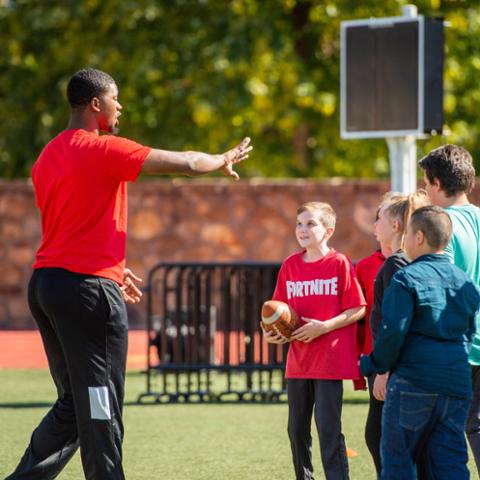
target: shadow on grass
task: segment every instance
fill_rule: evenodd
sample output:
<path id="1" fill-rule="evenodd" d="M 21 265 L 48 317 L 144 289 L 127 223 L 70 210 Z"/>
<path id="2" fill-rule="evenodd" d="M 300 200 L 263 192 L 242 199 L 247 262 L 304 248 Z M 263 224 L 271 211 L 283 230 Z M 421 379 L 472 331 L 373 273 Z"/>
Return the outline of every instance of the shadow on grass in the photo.
<path id="1" fill-rule="evenodd" d="M 248 400 L 242 401 L 236 400 L 214 401 L 194 401 L 190 402 L 180 401 L 175 402 L 157 401 L 153 400 L 146 400 L 142 402 L 135 401 L 125 402 L 124 406 L 134 406 L 138 407 L 158 405 L 169 406 L 176 406 L 180 405 L 189 406 L 225 406 L 236 405 L 243 406 L 268 407 L 280 405 L 287 405 L 287 401 L 275 401 L 271 402 L 249 401 Z M 344 405 L 368 405 L 369 401 L 368 399 L 345 399 L 343 402 Z"/>
<path id="2" fill-rule="evenodd" d="M 124 407 L 139 406 L 166 405 L 186 405 L 191 406 L 200 405 L 204 406 L 208 405 L 215 406 L 242 405 L 256 406 L 257 407 L 279 405 L 286 405 L 287 401 L 273 402 L 262 402 L 240 401 L 228 400 L 221 402 L 199 402 L 197 401 L 188 403 L 183 401 L 167 403 L 168 402 L 157 402 L 153 401 L 145 401 L 140 403 L 136 401 L 128 401 L 124 403 Z M 5 402 L 0 404 L 0 409 L 41 409 L 53 407 L 52 406 L 54 402 Z M 342 403 L 346 405 L 360 405 L 369 404 L 368 399 L 354 398 L 356 399 L 346 398 Z"/>
<path id="3" fill-rule="evenodd" d="M 0 403 L 0 409 L 26 409 L 43 408 L 47 408 L 52 406 L 54 402 L 13 402 L 9 403 L 8 402 L 4 403 Z"/>

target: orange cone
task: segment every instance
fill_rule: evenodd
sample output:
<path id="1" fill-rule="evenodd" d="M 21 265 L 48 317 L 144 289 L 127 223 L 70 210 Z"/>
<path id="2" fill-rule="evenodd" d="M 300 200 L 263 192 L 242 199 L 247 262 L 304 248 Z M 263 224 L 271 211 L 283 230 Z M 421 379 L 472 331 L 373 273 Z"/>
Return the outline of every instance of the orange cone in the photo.
<path id="1" fill-rule="evenodd" d="M 348 447 L 346 447 L 346 454 L 348 458 L 356 457 L 359 456 L 358 452 L 354 451 L 356 450 L 351 449 Z"/>

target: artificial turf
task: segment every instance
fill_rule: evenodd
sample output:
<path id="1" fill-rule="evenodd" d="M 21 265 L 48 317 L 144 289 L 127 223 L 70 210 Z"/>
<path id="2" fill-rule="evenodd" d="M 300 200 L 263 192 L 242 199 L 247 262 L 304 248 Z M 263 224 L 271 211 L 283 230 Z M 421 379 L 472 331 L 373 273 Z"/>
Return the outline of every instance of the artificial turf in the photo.
<path id="1" fill-rule="evenodd" d="M 285 480 L 294 478 L 286 429 L 287 409 L 286 404 L 213 404 L 137 405 L 136 401 L 139 394 L 145 391 L 145 377 L 137 372 L 129 372 L 127 376 L 124 416 L 126 434 L 124 444 L 124 466 L 126 478 L 130 480 Z M 54 386 L 46 370 L 0 370 L 0 478 L 4 478 L 15 466 L 28 443 L 31 432 L 46 412 L 55 397 Z M 359 453 L 358 457 L 350 458 L 350 478 L 354 480 L 375 479 L 374 469 L 363 439 L 363 432 L 367 409 L 367 392 L 352 392 L 351 382 L 345 382 L 343 428 L 348 446 Z M 59 480 L 80 480 L 83 476 L 78 453 L 59 476 Z M 324 478 L 322 474 L 315 428 L 311 430 L 314 438 L 313 455 L 317 479 Z M 478 478 L 473 472 L 471 478 Z M 470 462 L 471 472 L 474 464 Z"/>

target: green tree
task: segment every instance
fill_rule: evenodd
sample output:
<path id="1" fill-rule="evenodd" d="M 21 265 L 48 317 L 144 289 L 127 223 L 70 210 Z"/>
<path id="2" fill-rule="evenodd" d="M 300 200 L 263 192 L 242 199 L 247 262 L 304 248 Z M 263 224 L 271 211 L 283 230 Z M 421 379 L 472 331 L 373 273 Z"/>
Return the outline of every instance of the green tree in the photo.
<path id="1" fill-rule="evenodd" d="M 408 1 L 344 0 L 104 0 L 64 1 L 42 0 L 2 0 L 0 4 L 0 141 L 0 177 L 28 176 L 32 164 L 42 147 L 67 124 L 68 108 L 64 96 L 66 83 L 73 72 L 88 65 L 109 72 L 118 82 L 124 111 L 121 134 L 143 143 L 168 149 L 197 149 L 219 152 L 246 134 L 253 138 L 255 153 L 239 170 L 245 176 L 291 176 L 296 177 L 361 176 L 388 176 L 388 153 L 384 140 L 345 141 L 339 138 L 339 33 L 341 20 L 401 15 L 401 8 Z M 420 13 L 429 16 L 443 16 L 450 26 L 446 29 L 445 108 L 447 134 L 418 142 L 419 154 L 445 142 L 461 143 L 480 159 L 480 145 L 475 141 L 480 132 L 479 108 L 480 90 L 478 75 L 480 68 L 480 5 L 476 2 L 445 0 L 422 0 L 417 2 Z"/>

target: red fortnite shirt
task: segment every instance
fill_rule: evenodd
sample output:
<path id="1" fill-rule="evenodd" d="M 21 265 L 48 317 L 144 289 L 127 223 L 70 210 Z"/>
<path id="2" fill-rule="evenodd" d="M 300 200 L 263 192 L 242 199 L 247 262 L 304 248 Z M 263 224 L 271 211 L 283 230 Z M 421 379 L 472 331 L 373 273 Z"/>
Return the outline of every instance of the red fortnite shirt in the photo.
<path id="1" fill-rule="evenodd" d="M 79 273 L 95 275 L 111 279 L 122 284 L 125 264 L 126 242 L 127 201 L 126 181 L 136 180 L 144 161 L 151 149 L 124 138 L 107 135 L 102 136 L 79 129 L 65 130 L 48 143 L 33 166 L 32 175 L 37 205 L 41 212 L 42 230 L 42 239 L 33 268 L 56 267 Z"/>
<path id="2" fill-rule="evenodd" d="M 365 305 L 365 301 L 352 264 L 347 257 L 331 249 L 327 255 L 318 261 L 309 263 L 303 261 L 303 251 L 288 257 L 283 263 L 279 273 L 273 298 L 287 303 L 297 312 L 299 317 L 306 317 L 322 321 L 330 319 L 349 309 Z M 358 354 L 356 344 L 356 321 L 354 323 L 321 336 L 308 343 L 294 340 L 289 344 L 285 378 L 320 379 L 358 379 L 360 375 L 358 365 Z"/>
<path id="3" fill-rule="evenodd" d="M 365 321 L 363 325 L 359 326 L 359 330 L 362 329 L 357 334 L 360 352 L 368 356 L 373 351 L 373 339 L 370 327 L 370 314 L 373 306 L 374 298 L 374 282 L 377 274 L 385 259 L 384 255 L 378 250 L 369 256 L 362 259 L 358 262 L 355 268 L 358 280 L 362 288 L 367 302 L 366 309 Z"/>

